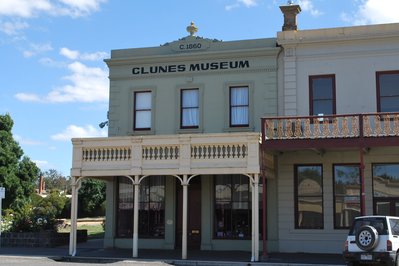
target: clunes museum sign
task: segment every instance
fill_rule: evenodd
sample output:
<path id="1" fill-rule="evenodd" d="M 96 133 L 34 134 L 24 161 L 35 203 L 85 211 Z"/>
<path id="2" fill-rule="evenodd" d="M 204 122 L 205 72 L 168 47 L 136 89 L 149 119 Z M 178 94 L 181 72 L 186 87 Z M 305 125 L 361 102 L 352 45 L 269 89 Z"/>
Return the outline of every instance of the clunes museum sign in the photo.
<path id="1" fill-rule="evenodd" d="M 132 74 L 136 76 L 137 75 L 156 74 L 167 73 L 190 72 L 209 71 L 218 70 L 241 69 L 245 69 L 250 67 L 249 60 L 243 60 L 239 61 L 230 61 L 208 62 L 202 63 L 180 64 L 163 65 L 145 66 L 132 67 Z"/>

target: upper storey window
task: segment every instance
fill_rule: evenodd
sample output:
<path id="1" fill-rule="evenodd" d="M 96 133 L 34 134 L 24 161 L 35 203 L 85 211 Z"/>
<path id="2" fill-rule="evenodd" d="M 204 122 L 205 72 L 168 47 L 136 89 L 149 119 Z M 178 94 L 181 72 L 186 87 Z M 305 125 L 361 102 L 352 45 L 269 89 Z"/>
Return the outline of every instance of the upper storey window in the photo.
<path id="1" fill-rule="evenodd" d="M 249 126 L 249 88 L 246 86 L 242 86 L 238 87 L 230 87 L 230 127 L 238 127 Z"/>
<path id="2" fill-rule="evenodd" d="M 199 90 L 197 89 L 184 89 L 182 90 L 181 91 L 181 128 L 198 128 L 199 124 Z"/>
<path id="3" fill-rule="evenodd" d="M 144 91 L 142 92 L 135 92 L 134 95 L 134 130 L 150 130 L 151 128 L 151 119 L 152 105 L 152 101 L 151 92 L 149 91 Z"/>
<path id="4" fill-rule="evenodd" d="M 309 91 L 310 101 L 310 115 L 331 115 L 336 113 L 336 108 L 335 103 L 336 105 L 335 92 L 335 75 L 319 75 L 315 76 L 309 76 L 309 85 L 310 93 Z"/>
<path id="5" fill-rule="evenodd" d="M 382 72 L 376 72 L 377 88 L 377 112 L 399 112 L 399 71 L 386 71 Z"/>

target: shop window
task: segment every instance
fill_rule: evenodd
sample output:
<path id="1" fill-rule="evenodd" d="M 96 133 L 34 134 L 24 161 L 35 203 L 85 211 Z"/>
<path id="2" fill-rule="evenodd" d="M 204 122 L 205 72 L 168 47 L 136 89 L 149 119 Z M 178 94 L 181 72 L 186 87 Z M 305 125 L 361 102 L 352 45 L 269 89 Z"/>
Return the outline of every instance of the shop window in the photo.
<path id="1" fill-rule="evenodd" d="M 318 75 L 316 76 L 309 76 L 309 79 L 310 115 L 332 115 L 336 113 L 336 109 L 335 88 L 335 75 Z"/>
<path id="2" fill-rule="evenodd" d="M 359 165 L 334 165 L 334 211 L 335 214 L 334 219 L 334 227 L 337 229 L 344 229 L 349 228 L 354 218 L 361 214 L 361 183 L 360 170 Z"/>
<path id="3" fill-rule="evenodd" d="M 298 229 L 323 229 L 324 224 L 323 217 L 323 184 L 322 165 L 299 165 L 295 167 L 295 227 Z"/>
<path id="4" fill-rule="evenodd" d="M 251 194 L 249 181 L 248 177 L 240 175 L 219 175 L 215 177 L 214 187 L 215 185 L 215 220 L 214 237 L 221 239 L 249 239 L 251 236 Z"/>
<path id="5" fill-rule="evenodd" d="M 380 215 L 399 216 L 399 164 L 372 164 L 373 190 L 374 214 Z"/>
<path id="6" fill-rule="evenodd" d="M 139 198 L 139 238 L 164 238 L 165 230 L 165 176 L 151 176 L 146 178 L 140 183 Z M 118 177 L 118 219 L 117 236 L 123 238 L 128 238 L 132 237 L 133 219 L 133 189 L 131 181 L 127 178 L 123 177 Z"/>
<path id="7" fill-rule="evenodd" d="M 230 87 L 230 127 L 245 127 L 249 126 L 249 88 L 246 86 L 242 87 Z"/>
<path id="8" fill-rule="evenodd" d="M 149 130 L 151 129 L 152 117 L 152 96 L 150 91 L 143 91 L 141 92 L 135 92 L 134 95 L 134 130 Z"/>
<path id="9" fill-rule="evenodd" d="M 184 89 L 182 90 L 181 91 L 181 128 L 198 128 L 199 124 L 199 90 L 197 89 Z"/>
<path id="10" fill-rule="evenodd" d="M 377 112 L 399 112 L 399 71 L 386 71 L 382 72 L 376 72 L 377 88 Z"/>

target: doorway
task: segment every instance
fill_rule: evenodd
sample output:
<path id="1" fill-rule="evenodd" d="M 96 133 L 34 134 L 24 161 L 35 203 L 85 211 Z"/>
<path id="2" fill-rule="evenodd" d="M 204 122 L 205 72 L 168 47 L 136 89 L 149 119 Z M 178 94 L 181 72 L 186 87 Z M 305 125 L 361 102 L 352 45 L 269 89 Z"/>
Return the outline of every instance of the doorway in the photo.
<path id="1" fill-rule="evenodd" d="M 192 179 L 188 187 L 188 199 L 187 232 L 187 248 L 193 250 L 199 250 L 201 246 L 201 180 L 200 175 Z M 176 237 L 175 244 L 176 248 L 182 248 L 182 217 L 183 195 L 183 189 L 179 181 L 176 188 L 177 192 L 177 197 L 176 202 L 177 206 L 176 229 Z"/>

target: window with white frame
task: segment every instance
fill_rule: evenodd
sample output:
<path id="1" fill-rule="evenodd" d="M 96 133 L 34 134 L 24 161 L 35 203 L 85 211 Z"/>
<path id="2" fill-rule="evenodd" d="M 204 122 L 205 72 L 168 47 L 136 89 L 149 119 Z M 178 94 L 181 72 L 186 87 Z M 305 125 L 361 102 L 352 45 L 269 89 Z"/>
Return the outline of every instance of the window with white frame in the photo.
<path id="1" fill-rule="evenodd" d="M 246 86 L 242 86 L 238 87 L 230 87 L 230 127 L 238 127 L 249 126 L 249 88 Z"/>
<path id="2" fill-rule="evenodd" d="M 181 92 L 181 128 L 198 128 L 199 124 L 199 91 L 196 87 L 195 89 L 182 89 Z"/>
<path id="3" fill-rule="evenodd" d="M 140 92 L 135 92 L 134 95 L 134 130 L 150 130 L 151 128 L 152 104 L 152 100 L 151 91 L 142 91 Z"/>

